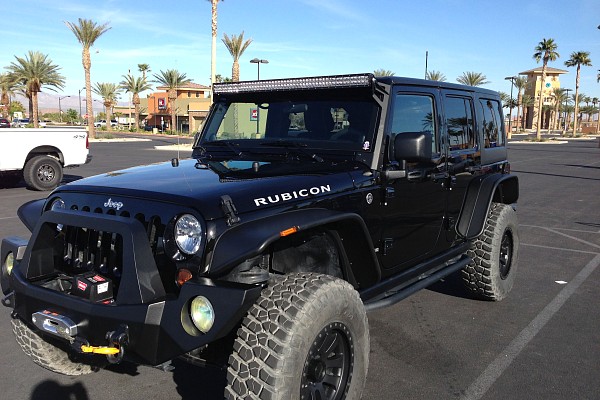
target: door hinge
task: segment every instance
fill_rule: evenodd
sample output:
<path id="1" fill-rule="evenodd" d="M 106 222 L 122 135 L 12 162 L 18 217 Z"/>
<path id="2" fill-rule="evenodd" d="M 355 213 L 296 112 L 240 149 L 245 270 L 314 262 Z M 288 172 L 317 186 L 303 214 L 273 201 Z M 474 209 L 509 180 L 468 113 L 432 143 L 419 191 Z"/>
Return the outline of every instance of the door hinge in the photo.
<path id="1" fill-rule="evenodd" d="M 383 256 L 388 255 L 389 251 L 393 248 L 393 239 L 389 238 L 383 240 Z"/>

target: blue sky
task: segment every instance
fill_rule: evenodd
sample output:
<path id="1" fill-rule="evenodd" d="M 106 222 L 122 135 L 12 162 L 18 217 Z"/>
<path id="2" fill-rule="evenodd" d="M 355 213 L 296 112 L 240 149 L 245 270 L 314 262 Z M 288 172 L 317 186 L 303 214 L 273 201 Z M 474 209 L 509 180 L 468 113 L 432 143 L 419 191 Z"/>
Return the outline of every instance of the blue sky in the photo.
<path id="1" fill-rule="evenodd" d="M 503 78 L 539 66 L 532 57 L 536 45 L 544 38 L 553 38 L 558 45 L 559 59 L 550 66 L 571 71 L 561 77 L 561 86 L 575 89 L 575 69 L 565 67 L 564 63 L 573 51 L 589 51 L 594 67 L 582 67 L 581 91 L 592 97 L 600 97 L 600 85 L 595 81 L 600 64 L 600 0 L 507 0 L 499 2 L 486 0 L 432 0 L 426 1 L 380 0 L 226 0 L 219 3 L 217 73 L 230 77 L 232 59 L 221 41 L 223 34 L 237 34 L 243 31 L 253 42 L 240 60 L 241 80 L 256 79 L 257 67 L 248 61 L 256 57 L 269 60 L 269 64 L 261 65 L 261 79 L 366 72 L 381 68 L 394 71 L 395 75 L 422 78 L 425 70 L 425 51 L 429 52 L 428 69 L 441 71 L 451 83 L 466 70 L 484 73 L 490 82 L 486 87 L 509 93 L 511 84 Z M 153 73 L 172 68 L 178 69 L 195 82 L 206 85 L 210 84 L 211 8 L 208 0 L 155 1 L 47 0 L 5 0 L 2 9 L 0 68 L 9 65 L 15 55 L 23 56 L 31 49 L 48 54 L 67 79 L 63 94 L 75 95 L 84 85 L 80 45 L 64 22 L 86 17 L 100 23 L 108 22 L 112 28 L 98 39 L 92 50 L 92 82 L 119 82 L 129 69 L 136 74 L 138 63 L 148 63 Z"/>

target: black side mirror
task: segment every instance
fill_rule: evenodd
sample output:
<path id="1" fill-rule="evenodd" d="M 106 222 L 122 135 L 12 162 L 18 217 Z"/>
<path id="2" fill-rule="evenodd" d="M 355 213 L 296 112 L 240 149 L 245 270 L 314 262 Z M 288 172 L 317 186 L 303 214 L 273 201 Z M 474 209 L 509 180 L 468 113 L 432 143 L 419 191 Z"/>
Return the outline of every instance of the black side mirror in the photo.
<path id="1" fill-rule="evenodd" d="M 403 132 L 395 135 L 394 140 L 393 153 L 391 159 L 399 162 L 403 161 L 410 162 L 424 163 L 431 162 L 432 158 L 432 134 L 429 132 Z"/>

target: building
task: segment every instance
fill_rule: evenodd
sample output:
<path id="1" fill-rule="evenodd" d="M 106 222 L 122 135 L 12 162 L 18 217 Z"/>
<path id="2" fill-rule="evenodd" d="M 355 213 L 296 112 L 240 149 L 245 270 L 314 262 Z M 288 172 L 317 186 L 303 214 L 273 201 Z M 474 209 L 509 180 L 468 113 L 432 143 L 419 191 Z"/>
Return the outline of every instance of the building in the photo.
<path id="1" fill-rule="evenodd" d="M 569 71 L 548 67 L 546 69 L 546 80 L 542 83 L 542 66 L 519 73 L 519 75 L 523 75 L 527 77 L 527 84 L 523 94 L 528 95 L 534 99 L 534 105 L 527 107 L 525 125 L 525 129 L 536 129 L 537 125 L 538 107 L 540 94 L 543 98 L 543 106 L 549 106 L 542 116 L 542 128 L 547 128 L 551 122 L 552 111 L 555 107 L 555 98 L 552 93 L 554 88 L 560 88 L 560 81 L 559 76 Z"/>
<path id="2" fill-rule="evenodd" d="M 199 130 L 207 117 L 210 106 L 210 87 L 194 83 L 189 83 L 177 89 L 177 97 L 174 104 L 176 116 L 176 130 L 179 132 L 195 132 Z M 141 98 L 140 111 L 140 117 L 144 118 L 146 126 L 162 127 L 166 130 L 171 130 L 171 111 L 168 99 L 168 87 L 163 86 L 159 86 L 156 92 L 149 94 L 146 99 Z"/>

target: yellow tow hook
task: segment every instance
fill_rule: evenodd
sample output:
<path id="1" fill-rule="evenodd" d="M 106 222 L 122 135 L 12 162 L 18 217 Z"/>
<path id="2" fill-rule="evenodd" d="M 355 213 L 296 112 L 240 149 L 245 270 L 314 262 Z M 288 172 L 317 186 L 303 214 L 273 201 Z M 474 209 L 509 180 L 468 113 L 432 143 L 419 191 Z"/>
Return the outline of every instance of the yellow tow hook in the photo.
<path id="1" fill-rule="evenodd" d="M 114 347 L 100 346 L 96 346 L 82 345 L 80 350 L 84 353 L 89 353 L 105 355 L 114 355 L 119 353 L 121 349 Z"/>

